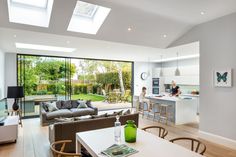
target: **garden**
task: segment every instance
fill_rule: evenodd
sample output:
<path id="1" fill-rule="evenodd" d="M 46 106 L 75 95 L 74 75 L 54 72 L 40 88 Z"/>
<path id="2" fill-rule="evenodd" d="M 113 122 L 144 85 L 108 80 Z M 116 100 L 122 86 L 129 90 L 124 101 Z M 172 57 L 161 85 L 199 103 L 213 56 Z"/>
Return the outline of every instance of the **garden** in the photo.
<path id="1" fill-rule="evenodd" d="M 97 101 L 112 103 L 125 102 L 131 102 L 131 92 L 132 72 L 131 74 L 132 67 L 132 63 L 128 62 L 107 61 L 95 60 L 75 59 L 61 58 L 51 57 L 29 56 L 23 56 L 23 55 L 18 58 L 18 84 L 23 84 L 26 97 L 29 96 L 45 96 L 52 95 L 56 97 L 61 97 L 65 96 L 65 100 L 66 99 L 70 98 L 74 100 L 79 99 Z"/>

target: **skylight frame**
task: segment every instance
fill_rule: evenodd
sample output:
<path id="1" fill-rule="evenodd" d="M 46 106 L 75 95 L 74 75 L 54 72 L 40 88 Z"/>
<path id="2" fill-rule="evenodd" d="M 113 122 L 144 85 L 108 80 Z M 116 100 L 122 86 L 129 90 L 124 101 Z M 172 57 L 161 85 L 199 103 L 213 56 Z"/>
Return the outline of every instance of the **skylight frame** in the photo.
<path id="1" fill-rule="evenodd" d="M 23 0 L 11 0 L 11 2 L 14 6 L 15 3 L 15 5 L 19 5 L 27 7 L 30 7 L 43 9 L 47 9 L 49 1 L 47 0 L 42 0 L 40 1 L 44 1 L 44 5 L 43 6 L 41 5 L 34 5 L 37 3 L 29 3 L 31 4 L 27 3 L 23 3 L 27 1 Z M 38 1 L 32 0 L 33 2 L 37 2 Z"/>
<path id="2" fill-rule="evenodd" d="M 49 27 L 49 25 L 51 17 L 52 9 L 54 1 L 55 0 L 45 0 L 46 3 L 47 1 L 47 6 L 46 8 L 42 8 L 29 5 L 14 3 L 18 1 L 7 0 L 8 4 L 8 10 L 9 18 L 9 22 L 20 24 L 35 26 L 42 27 Z"/>

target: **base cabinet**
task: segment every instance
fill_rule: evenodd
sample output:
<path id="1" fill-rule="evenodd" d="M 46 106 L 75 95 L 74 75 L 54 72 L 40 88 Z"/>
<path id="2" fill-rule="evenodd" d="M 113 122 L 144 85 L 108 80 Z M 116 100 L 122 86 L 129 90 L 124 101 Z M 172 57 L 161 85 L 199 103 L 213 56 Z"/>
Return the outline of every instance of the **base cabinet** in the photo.
<path id="1" fill-rule="evenodd" d="M 17 141 L 18 133 L 18 126 L 19 120 L 18 116 L 9 116 L 5 119 L 3 127 L 2 125 L 1 127 L 0 125 L 0 143 L 16 142 Z"/>

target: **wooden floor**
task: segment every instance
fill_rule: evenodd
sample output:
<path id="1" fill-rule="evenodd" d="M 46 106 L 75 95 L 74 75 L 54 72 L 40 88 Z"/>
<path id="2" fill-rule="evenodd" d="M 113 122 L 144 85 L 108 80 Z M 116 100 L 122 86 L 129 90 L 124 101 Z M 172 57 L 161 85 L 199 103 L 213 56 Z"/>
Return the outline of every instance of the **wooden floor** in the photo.
<path id="1" fill-rule="evenodd" d="M 0 145 L 0 157 L 47 157 L 51 156 L 50 149 L 49 151 L 48 132 L 48 127 L 41 127 L 40 125 L 39 118 L 35 118 L 33 119 L 29 119 L 23 120 L 23 128 L 19 127 L 19 134 L 18 138 L 17 143 L 10 144 Z M 161 125 L 166 128 L 169 132 L 168 136 L 167 134 L 167 139 L 170 139 L 176 137 L 185 136 L 198 138 L 198 126 L 194 124 L 177 126 L 168 126 L 157 123 L 159 122 L 154 122 L 150 119 L 140 117 L 139 127 L 141 128 L 142 127 L 152 125 Z M 201 139 L 206 145 L 207 146 L 207 150 L 205 154 L 206 157 L 236 157 L 236 150 L 234 150 L 215 144 L 209 142 Z"/>

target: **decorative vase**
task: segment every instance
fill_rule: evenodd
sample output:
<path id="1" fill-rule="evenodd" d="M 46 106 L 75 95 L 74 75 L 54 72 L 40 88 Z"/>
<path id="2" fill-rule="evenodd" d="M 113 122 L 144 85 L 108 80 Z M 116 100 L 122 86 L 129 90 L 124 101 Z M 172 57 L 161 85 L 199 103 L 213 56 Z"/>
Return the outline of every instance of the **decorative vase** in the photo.
<path id="1" fill-rule="evenodd" d="M 126 142 L 131 143 L 136 142 L 137 128 L 136 124 L 135 126 L 135 121 L 131 120 L 128 120 L 126 123 L 125 128 L 124 126 L 125 140 Z"/>
<path id="2" fill-rule="evenodd" d="M 16 98 L 12 106 L 12 108 L 15 112 L 16 111 L 19 109 L 19 106 Z"/>

